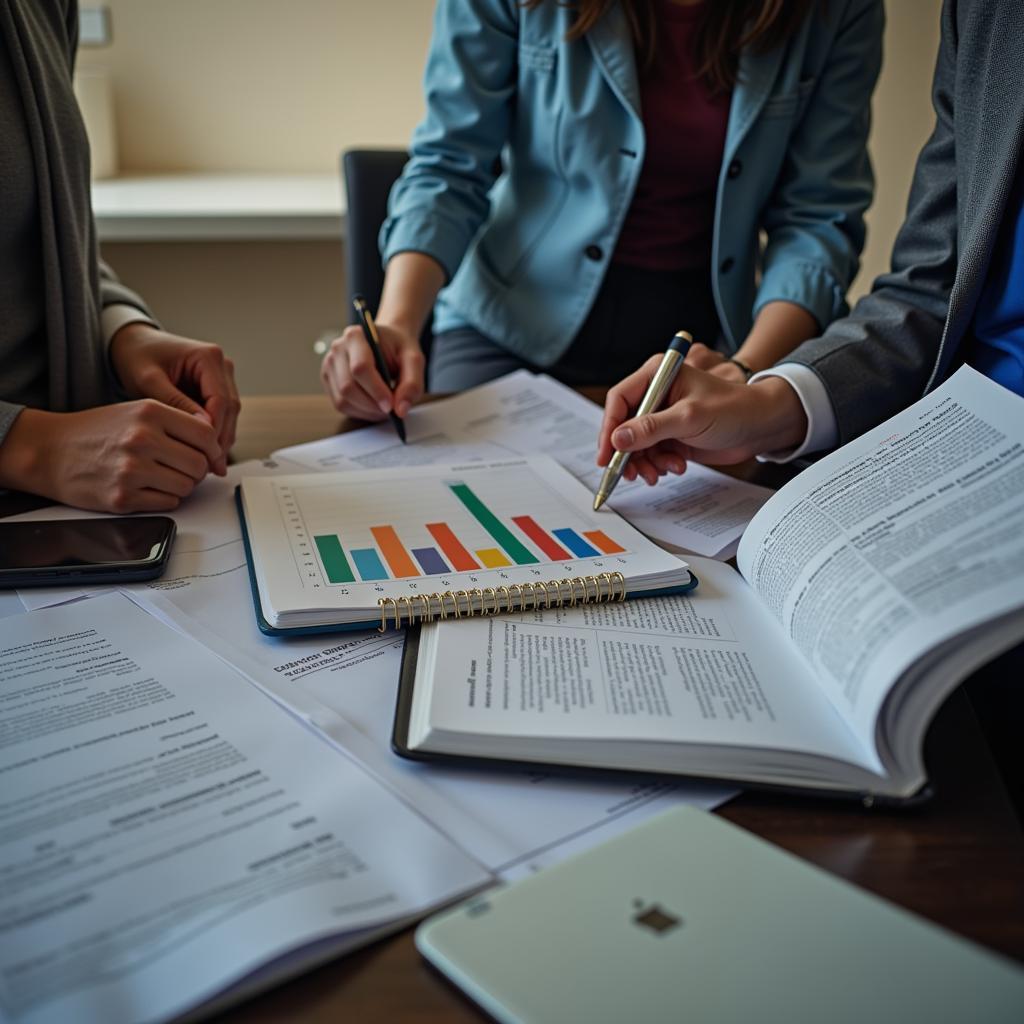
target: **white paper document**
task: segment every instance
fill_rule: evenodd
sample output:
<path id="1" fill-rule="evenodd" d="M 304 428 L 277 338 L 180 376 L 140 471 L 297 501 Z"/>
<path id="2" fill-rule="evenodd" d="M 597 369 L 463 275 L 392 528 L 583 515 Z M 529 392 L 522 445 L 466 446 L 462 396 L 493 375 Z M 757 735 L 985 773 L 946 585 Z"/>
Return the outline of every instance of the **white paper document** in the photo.
<path id="1" fill-rule="evenodd" d="M 149 616 L 122 595 L 110 595 L 0 622 L 0 1008 L 3 1018 L 23 1022 L 161 1020 L 189 1009 L 269 962 L 310 944 L 323 956 L 326 940 L 407 919 L 488 881 L 489 874 L 378 782 L 253 688 L 202 646 Z"/>
<path id="2" fill-rule="evenodd" d="M 726 788 L 572 779 L 541 773 L 461 771 L 414 764 L 395 757 L 390 748 L 403 635 L 371 632 L 320 637 L 269 638 L 260 633 L 253 618 L 244 558 L 240 546 L 198 556 L 182 578 L 131 588 L 167 620 L 201 641 L 261 687 L 304 717 L 419 809 L 434 824 L 486 866 L 506 876 L 568 856 L 579 843 L 592 843 L 681 801 L 710 809 L 734 793 Z"/>
<path id="3" fill-rule="evenodd" d="M 406 419 L 408 444 L 402 445 L 388 422 L 273 453 L 310 470 L 338 470 L 488 460 L 511 454 L 550 454 L 594 493 L 603 471 L 594 462 L 602 411 L 598 406 L 550 377 L 520 371 L 448 399 L 415 407 Z M 664 477 L 654 489 L 639 481 L 620 483 L 608 505 L 654 540 L 690 552 L 711 556 L 729 556 L 749 519 L 772 493 L 769 489 L 742 481 L 696 463 L 690 463 L 683 477 Z"/>

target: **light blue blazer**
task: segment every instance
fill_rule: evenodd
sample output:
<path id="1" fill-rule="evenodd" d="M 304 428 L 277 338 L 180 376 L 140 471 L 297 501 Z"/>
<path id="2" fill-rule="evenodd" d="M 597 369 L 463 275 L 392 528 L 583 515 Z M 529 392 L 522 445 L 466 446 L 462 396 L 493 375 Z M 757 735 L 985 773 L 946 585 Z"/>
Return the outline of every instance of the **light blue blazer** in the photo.
<path id="1" fill-rule="evenodd" d="M 595 300 L 636 186 L 645 151 L 637 70 L 625 16 L 617 4 L 582 40 L 566 41 L 572 10 L 552 0 L 526 12 L 513 0 L 439 0 L 425 76 L 426 116 L 413 135 L 411 160 L 392 192 L 380 239 L 384 262 L 400 251 L 426 252 L 445 268 L 449 281 L 435 309 L 435 332 L 467 325 L 537 365 L 552 365 L 568 348 Z M 858 268 L 865 232 L 863 216 L 874 191 L 867 146 L 871 95 L 880 67 L 884 17 L 881 0 L 827 0 L 784 47 L 765 54 L 743 53 L 732 98 L 716 202 L 711 281 L 728 353 L 738 349 L 763 304 L 784 299 L 806 308 L 823 327 L 846 311 L 845 293 Z"/>

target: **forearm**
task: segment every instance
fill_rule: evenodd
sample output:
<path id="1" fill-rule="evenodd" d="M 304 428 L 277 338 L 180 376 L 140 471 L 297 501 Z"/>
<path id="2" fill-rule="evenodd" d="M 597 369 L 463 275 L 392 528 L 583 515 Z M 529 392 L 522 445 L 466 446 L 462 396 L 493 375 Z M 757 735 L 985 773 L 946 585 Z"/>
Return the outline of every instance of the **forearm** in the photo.
<path id="1" fill-rule="evenodd" d="M 388 262 L 381 299 L 376 316 L 377 323 L 398 329 L 419 338 L 430 315 L 439 292 L 445 282 L 445 272 L 436 260 L 422 253 L 409 251 L 397 254 Z"/>
<path id="2" fill-rule="evenodd" d="M 785 301 L 768 302 L 760 311 L 749 334 L 734 356 L 755 373 L 769 368 L 788 355 L 801 343 L 820 334 L 819 325 L 813 316 L 801 306 Z"/>

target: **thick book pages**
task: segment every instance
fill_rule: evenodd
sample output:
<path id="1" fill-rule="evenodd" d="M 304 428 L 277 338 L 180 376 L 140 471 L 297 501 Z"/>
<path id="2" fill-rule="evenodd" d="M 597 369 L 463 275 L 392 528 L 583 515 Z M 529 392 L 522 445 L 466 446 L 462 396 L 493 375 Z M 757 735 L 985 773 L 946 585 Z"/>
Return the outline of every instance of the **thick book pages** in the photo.
<path id="1" fill-rule="evenodd" d="M 451 631 L 442 623 L 423 628 L 407 658 L 396 728 L 396 749 L 412 757 L 458 756 L 669 773 L 897 800 L 910 799 L 927 784 L 921 749 L 927 724 L 948 693 L 969 672 L 1024 638 L 1024 401 L 966 367 L 930 396 L 810 468 L 776 494 L 753 519 L 738 549 L 741 575 L 720 564 L 691 558 L 702 587 L 693 595 L 607 607 L 525 612 Z"/>
<path id="2" fill-rule="evenodd" d="M 378 625 L 382 629 L 435 619 L 460 619 L 526 609 L 611 603 L 641 594 L 686 590 L 696 583 L 685 562 L 655 545 L 612 511 L 592 512 L 592 494 L 549 456 L 504 461 L 242 479 L 239 498 L 258 619 L 266 632 Z"/>

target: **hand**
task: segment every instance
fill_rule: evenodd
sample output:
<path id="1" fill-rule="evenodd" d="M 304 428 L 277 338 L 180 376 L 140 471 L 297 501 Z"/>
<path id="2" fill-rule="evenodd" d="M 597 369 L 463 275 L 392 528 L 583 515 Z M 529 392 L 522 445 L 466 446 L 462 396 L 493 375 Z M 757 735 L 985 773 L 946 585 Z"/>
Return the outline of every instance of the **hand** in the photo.
<path id="1" fill-rule="evenodd" d="M 189 413 L 150 398 L 71 413 L 54 413 L 33 409 L 22 410 L 0 446 L 0 486 L 23 490 L 88 510 L 119 513 L 172 510 L 205 477 L 210 466 L 223 463 L 224 455 L 206 412 Z"/>
<path id="2" fill-rule="evenodd" d="M 662 359 L 658 354 L 608 392 L 599 440 L 597 465 L 606 466 L 615 450 L 633 452 L 622 476 L 631 481 L 640 476 L 651 486 L 665 473 L 684 473 L 687 460 L 724 464 L 740 462 L 760 453 L 797 446 L 806 434 L 807 423 L 802 404 L 793 388 L 782 378 L 770 377 L 751 385 L 729 382 L 714 374 L 684 365 L 672 386 L 665 409 L 631 420 L 631 410 L 637 408 Z"/>
<path id="3" fill-rule="evenodd" d="M 686 364 L 692 366 L 697 369 L 706 371 L 724 380 L 736 383 L 746 383 L 746 376 L 740 368 L 721 353 L 699 342 L 692 345 L 687 355 Z"/>
<path id="4" fill-rule="evenodd" d="M 393 394 L 377 371 L 372 351 L 359 325 L 349 326 L 341 336 L 334 340 L 321 366 L 321 380 L 336 409 L 348 416 L 374 421 L 383 419 L 392 411 L 404 419 L 413 403 L 424 393 L 424 356 L 417 337 L 407 330 L 382 323 L 378 321 L 376 325 L 384 357 L 397 380 Z"/>
<path id="5" fill-rule="evenodd" d="M 175 336 L 145 323 L 138 322 L 126 325 L 115 334 L 110 346 L 111 363 L 124 389 L 132 397 L 153 399 L 191 415 L 202 413 L 214 427 L 221 456 L 209 467 L 220 476 L 226 474 L 227 456 L 235 440 L 240 401 L 234 378 L 233 365 L 219 346 Z"/>

